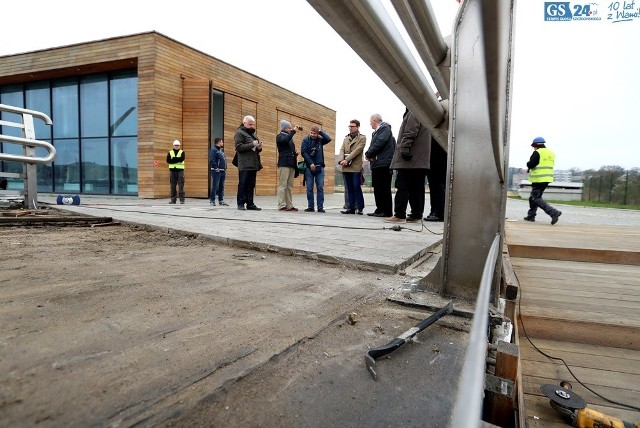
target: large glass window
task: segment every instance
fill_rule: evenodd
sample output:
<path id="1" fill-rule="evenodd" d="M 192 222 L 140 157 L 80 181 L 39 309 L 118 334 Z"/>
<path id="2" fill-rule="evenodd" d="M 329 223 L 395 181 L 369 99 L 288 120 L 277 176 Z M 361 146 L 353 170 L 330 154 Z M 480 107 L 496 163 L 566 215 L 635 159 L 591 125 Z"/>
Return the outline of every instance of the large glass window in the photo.
<path id="1" fill-rule="evenodd" d="M 83 192 L 87 193 L 106 194 L 110 193 L 109 178 L 109 167 L 108 138 L 96 138 L 94 139 L 82 139 L 81 144 L 81 152 L 82 166 L 81 171 Z"/>
<path id="2" fill-rule="evenodd" d="M 138 189 L 137 124 L 137 77 L 135 69 L 121 72 L 99 74 L 19 85 L 0 86 L 0 103 L 43 112 L 51 117 L 54 126 L 46 126 L 40 119 L 35 119 L 36 138 L 53 144 L 57 152 L 54 162 L 48 165 L 37 165 L 38 191 L 45 192 L 137 195 Z M 0 162 L 0 170 L 8 172 L 22 172 L 21 162 Z M 23 154 L 23 147 L 19 145 L 5 143 L 0 146 L 2 153 Z M 4 134 L 22 136 L 22 129 L 3 126 L 1 130 Z M 21 115 L 2 113 L 2 120 L 21 123 Z M 9 188 L 21 189 L 25 186 L 21 179 L 10 179 Z M 46 149 L 36 147 L 36 156 L 46 157 Z"/>
<path id="3" fill-rule="evenodd" d="M 82 137 L 108 137 L 108 80 L 105 74 L 83 77 L 80 82 L 80 105 L 81 133 Z"/>
<path id="4" fill-rule="evenodd" d="M 55 139 L 54 143 L 57 153 L 54 163 L 54 192 L 69 192 L 80 193 L 80 173 L 79 148 L 77 139 Z"/>
<path id="5" fill-rule="evenodd" d="M 121 194 L 137 194 L 138 190 L 138 172 L 137 143 L 135 138 L 121 137 L 123 138 L 113 138 L 111 147 L 112 171 L 112 185 L 113 183 L 112 193 Z"/>
<path id="6" fill-rule="evenodd" d="M 78 85 L 76 79 L 70 80 L 66 80 L 54 81 L 52 93 L 53 107 L 52 115 L 54 138 L 76 138 L 79 136 L 78 109 Z"/>
<path id="7" fill-rule="evenodd" d="M 137 134 L 137 78 L 135 72 L 127 72 L 114 75 L 110 84 L 110 104 L 111 102 L 110 133 L 111 136 L 131 136 Z"/>
<path id="8" fill-rule="evenodd" d="M 50 84 L 47 80 L 46 82 L 40 82 L 30 83 L 25 85 L 25 105 L 27 109 L 41 112 L 46 114 L 51 118 L 51 111 Z M 53 168 L 52 164 L 36 164 L 38 185 L 37 190 L 40 192 L 53 192 L 53 184 L 52 180 L 53 174 Z M 44 141 L 51 142 L 52 125 L 47 125 L 42 119 L 34 118 L 35 134 L 36 139 Z M 36 151 L 36 157 L 46 157 L 49 152 L 45 149 L 37 146 Z"/>
<path id="9" fill-rule="evenodd" d="M 50 87 L 49 82 L 37 82 L 37 83 L 26 84 L 25 92 L 26 108 L 32 110 L 41 112 L 51 117 L 51 110 Z M 41 140 L 50 140 L 52 127 L 40 119 L 34 118 L 35 132 L 36 139 Z"/>

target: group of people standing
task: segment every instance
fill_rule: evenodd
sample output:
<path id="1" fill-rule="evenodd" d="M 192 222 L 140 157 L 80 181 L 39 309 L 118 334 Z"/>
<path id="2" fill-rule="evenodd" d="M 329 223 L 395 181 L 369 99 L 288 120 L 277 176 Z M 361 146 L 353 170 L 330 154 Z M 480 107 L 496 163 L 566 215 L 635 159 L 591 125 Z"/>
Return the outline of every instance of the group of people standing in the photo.
<path id="1" fill-rule="evenodd" d="M 361 187 L 363 183 L 363 155 L 370 163 L 375 204 L 375 210 L 366 215 L 383 218 L 388 222 L 422 222 L 425 200 L 425 176 L 429 179 L 431 199 L 431 213 L 423 220 L 432 221 L 442 221 L 444 216 L 444 196 L 446 167 L 446 153 L 408 109 L 404 114 L 396 142 L 389 124 L 378 113 L 370 116 L 370 124 L 373 130 L 371 143 L 365 153 L 366 136 L 360 133 L 360 120 L 354 119 L 349 122 L 349 132 L 344 138 L 339 154 L 339 162 L 344 178 L 346 197 L 344 214 L 364 214 L 364 199 Z M 299 174 L 298 156 L 302 155 L 304 162 L 304 182 L 306 186 L 307 206 L 303 211 L 324 213 L 324 187 L 325 169 L 324 146 L 333 140 L 315 124 L 303 139 L 298 153 L 293 137 L 303 128 L 286 120 L 280 120 L 280 132 L 276 135 L 278 184 L 277 190 L 278 210 L 283 211 L 299 211 L 293 204 L 292 195 L 294 180 Z M 236 155 L 232 163 L 239 169 L 237 204 L 239 210 L 261 210 L 253 201 L 258 171 L 262 169 L 260 154 L 263 149 L 263 142 L 256 136 L 256 122 L 254 116 L 246 115 L 234 136 Z M 215 138 L 209 157 L 211 180 L 210 204 L 226 206 L 224 199 L 224 188 L 227 166 L 223 138 Z M 170 203 L 184 203 L 184 172 L 185 154 L 177 139 L 167 156 L 170 172 L 171 194 Z M 397 171 L 395 202 L 392 197 L 391 187 L 394 169 Z M 412 212 L 407 213 L 408 204 Z"/>
<path id="2" fill-rule="evenodd" d="M 431 213 L 423 220 L 430 221 L 443 221 L 444 214 L 447 154 L 410 111 L 406 109 L 396 142 L 390 125 L 384 121 L 380 114 L 374 114 L 369 118 L 373 131 L 369 147 L 365 153 L 366 137 L 359 132 L 360 122 L 354 119 L 349 124 L 349 133 L 345 137 L 339 156 L 344 178 L 346 192 L 348 196 L 343 214 L 363 214 L 364 200 L 361 189 L 362 153 L 370 163 L 375 204 L 375 210 L 367 215 L 384 218 L 385 223 L 422 222 L 425 202 L 425 177 L 428 177 L 431 200 Z M 396 193 L 394 201 L 391 189 L 394 169 L 397 173 L 395 181 Z M 411 206 L 411 212 L 407 213 L 407 206 Z"/>

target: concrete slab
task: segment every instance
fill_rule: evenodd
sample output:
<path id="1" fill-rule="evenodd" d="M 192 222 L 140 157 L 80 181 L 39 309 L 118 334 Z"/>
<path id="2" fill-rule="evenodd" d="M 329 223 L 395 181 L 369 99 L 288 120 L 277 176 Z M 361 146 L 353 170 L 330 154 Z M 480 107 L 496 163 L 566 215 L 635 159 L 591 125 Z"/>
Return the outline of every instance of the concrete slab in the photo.
<path id="1" fill-rule="evenodd" d="M 117 221 L 202 235 L 223 243 L 266 251 L 298 255 L 346 266 L 395 272 L 405 268 L 441 243 L 443 223 L 402 224 L 399 231 L 391 230 L 393 224 L 385 223 L 383 219 L 362 215 L 341 215 L 344 194 L 326 194 L 325 207 L 327 213 L 307 212 L 278 212 L 276 196 L 256 197 L 255 202 L 263 211 L 239 211 L 234 204 L 227 206 L 210 206 L 208 199 L 187 199 L 185 204 L 170 205 L 167 200 L 152 200 L 133 197 L 83 196 L 80 205 L 56 205 L 55 195 L 39 195 L 39 202 L 51 204 L 55 208 L 83 215 L 110 216 Z M 296 195 L 293 204 L 300 208 L 306 207 L 306 195 Z M 367 207 L 373 206 L 373 195 L 367 193 L 365 201 Z"/>

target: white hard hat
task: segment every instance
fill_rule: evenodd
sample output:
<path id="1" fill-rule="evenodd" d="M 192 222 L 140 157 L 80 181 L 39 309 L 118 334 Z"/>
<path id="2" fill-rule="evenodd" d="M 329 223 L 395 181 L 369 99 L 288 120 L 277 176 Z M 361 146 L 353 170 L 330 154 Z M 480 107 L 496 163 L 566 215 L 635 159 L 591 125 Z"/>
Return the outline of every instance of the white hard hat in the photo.
<path id="1" fill-rule="evenodd" d="M 174 140 L 173 144 L 174 146 L 178 145 L 177 146 L 181 145 L 180 141 L 178 140 Z"/>

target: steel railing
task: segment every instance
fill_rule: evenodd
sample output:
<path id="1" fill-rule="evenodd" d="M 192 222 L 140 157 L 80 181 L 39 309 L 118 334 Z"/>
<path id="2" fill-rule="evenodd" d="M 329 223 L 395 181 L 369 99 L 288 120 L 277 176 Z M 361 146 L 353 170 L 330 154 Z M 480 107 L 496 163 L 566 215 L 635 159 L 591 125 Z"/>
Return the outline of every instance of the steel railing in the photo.
<path id="1" fill-rule="evenodd" d="M 23 136 L 19 137 L 0 133 L 0 142 L 7 143 L 18 144 L 23 146 L 23 155 L 12 154 L 8 153 L 0 153 L 0 160 L 23 163 L 23 172 L 22 177 L 24 181 L 24 207 L 34 209 L 38 207 L 37 198 L 37 172 L 36 165 L 50 163 L 55 159 L 56 154 L 56 150 L 53 145 L 45 141 L 37 140 L 35 134 L 34 117 L 43 120 L 45 124 L 52 125 L 52 120 L 44 113 L 32 110 L 1 104 L 0 105 L 0 112 L 5 112 L 20 115 L 22 122 L 14 122 L 6 120 L 0 120 L 0 126 L 7 127 L 17 128 L 21 130 Z M 47 150 L 47 155 L 43 157 L 36 156 L 36 149 L 38 146 Z M 15 173 L 0 173 L 0 176 L 11 177 L 16 177 Z"/>
<path id="2" fill-rule="evenodd" d="M 482 426 L 482 409 L 488 338 L 489 306 L 492 284 L 499 252 L 501 235 L 497 234 L 494 239 L 486 259 L 475 304 L 475 313 L 467 347 L 450 426 L 471 428 Z"/>

